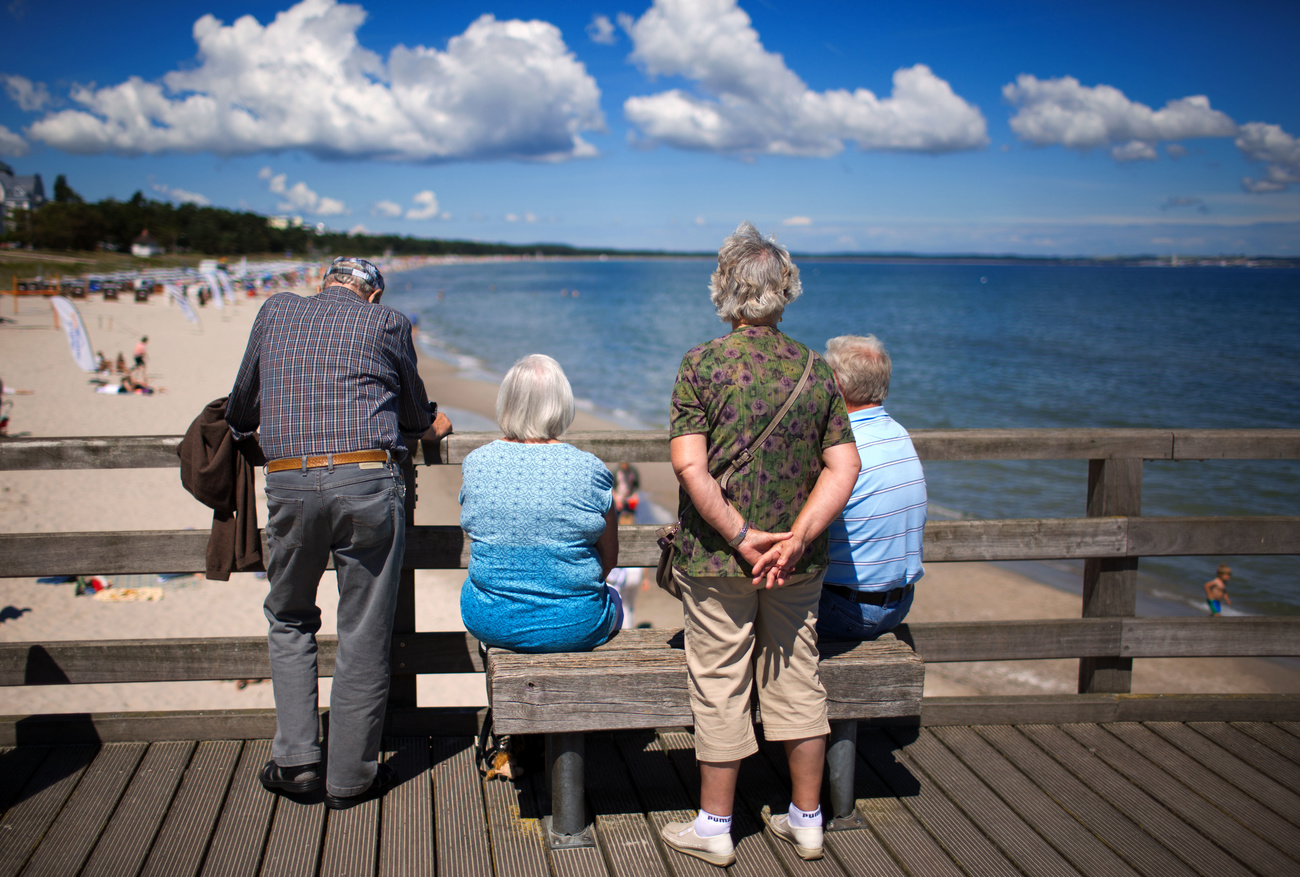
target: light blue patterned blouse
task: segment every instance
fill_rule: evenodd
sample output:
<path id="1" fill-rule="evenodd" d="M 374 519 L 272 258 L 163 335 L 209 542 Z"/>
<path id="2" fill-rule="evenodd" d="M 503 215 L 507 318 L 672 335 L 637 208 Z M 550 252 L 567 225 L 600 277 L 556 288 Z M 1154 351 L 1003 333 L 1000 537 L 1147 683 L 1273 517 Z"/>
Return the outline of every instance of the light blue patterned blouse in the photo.
<path id="1" fill-rule="evenodd" d="M 470 452 L 462 465 L 461 526 L 472 541 L 468 575 L 461 592 L 461 613 L 468 631 L 485 643 L 524 652 L 574 651 L 592 648 L 608 640 L 616 609 L 601 578 L 601 561 L 594 544 L 604 531 L 607 513 L 612 505 L 613 476 L 597 457 L 566 444 L 525 444 L 498 440 Z"/>

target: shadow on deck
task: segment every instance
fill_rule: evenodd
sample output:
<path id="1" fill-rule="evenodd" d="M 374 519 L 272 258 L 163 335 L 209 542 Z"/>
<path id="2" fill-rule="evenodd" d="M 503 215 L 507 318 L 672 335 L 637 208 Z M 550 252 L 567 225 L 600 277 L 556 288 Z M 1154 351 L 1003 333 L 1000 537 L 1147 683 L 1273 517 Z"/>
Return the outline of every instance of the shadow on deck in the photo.
<path id="1" fill-rule="evenodd" d="M 469 738 L 406 738 L 387 741 L 401 783 L 383 799 L 341 812 L 328 812 L 319 798 L 297 801 L 265 793 L 255 775 L 269 756 L 270 741 L 182 741 L 71 746 L 21 746 L 0 751 L 0 875 L 402 875 L 504 875 L 708 875 L 717 869 L 664 848 L 656 835 L 661 825 L 691 815 L 697 782 L 691 734 L 682 730 L 589 735 L 587 786 L 598 848 L 548 851 L 540 822 L 549 806 L 539 771 L 514 783 L 480 780 Z M 1146 723 L 863 729 L 858 740 L 857 805 L 870 829 L 828 833 L 824 860 L 806 863 L 762 832 L 761 806 L 786 807 L 783 758 L 768 749 L 744 763 L 736 811 L 737 875 L 950 875 L 1017 874 L 1272 875 L 1300 873 L 1300 723 Z"/>

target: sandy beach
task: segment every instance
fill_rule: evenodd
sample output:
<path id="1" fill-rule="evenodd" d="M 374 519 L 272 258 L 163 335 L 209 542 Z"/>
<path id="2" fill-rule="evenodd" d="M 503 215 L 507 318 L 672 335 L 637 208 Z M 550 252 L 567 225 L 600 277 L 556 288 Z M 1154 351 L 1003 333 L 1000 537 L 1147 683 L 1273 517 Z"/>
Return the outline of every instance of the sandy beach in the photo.
<path id="1" fill-rule="evenodd" d="M 0 297 L 0 344 L 0 377 L 6 387 L 31 393 L 8 394 L 11 435 L 48 436 L 179 435 L 207 402 L 228 393 L 261 299 L 242 300 L 224 309 L 201 308 L 199 325 L 186 322 L 178 308 L 159 295 L 147 302 L 86 300 L 78 304 L 93 347 L 113 361 L 120 351 L 128 357 L 141 336 L 149 336 L 148 379 L 160 391 L 150 396 L 101 394 L 74 362 L 45 299 Z M 0 642 L 200 636 L 261 636 L 267 628 L 260 609 L 267 582 L 251 574 L 234 574 L 229 582 L 210 582 L 194 576 L 157 583 L 152 576 L 117 577 L 115 587 L 157 587 L 160 600 L 114 603 L 74 593 L 73 584 L 39 584 L 33 579 L 0 578 Z M 5 473 L 0 488 L 0 532 L 34 532 L 208 528 L 212 514 L 182 489 L 176 469 Z M 931 564 L 919 588 L 910 621 L 1078 617 L 1079 598 L 987 563 Z M 217 682 L 12 688 L 5 691 L 6 714 L 131 710 L 264 708 L 274 706 L 269 683 L 239 686 L 233 681 Z M 1276 662 L 1254 659 L 1161 659 L 1136 662 L 1133 690 L 1151 693 L 1300 692 L 1300 674 Z M 926 695 L 1066 693 L 1076 689 L 1076 660 L 928 666 Z M 496 389 L 494 383 L 464 378 L 448 363 L 422 356 L 421 371 L 430 394 L 445 410 L 492 418 Z M 463 571 L 417 571 L 417 621 L 420 630 L 462 630 L 457 602 Z M 452 524 L 458 522 L 459 467 L 420 467 L 416 524 Z M 485 702 L 481 675 L 421 677 L 417 691 L 421 705 L 479 705 Z M 659 627 L 680 627 L 680 606 L 653 587 L 638 596 L 635 619 Z M 675 483 L 667 463 L 641 466 L 642 489 L 664 508 L 675 506 Z M 335 590 L 329 573 L 319 591 L 326 633 L 333 632 Z M 588 413 L 580 411 L 574 429 L 617 428 Z M 322 699 L 328 698 L 328 680 L 322 680 Z"/>

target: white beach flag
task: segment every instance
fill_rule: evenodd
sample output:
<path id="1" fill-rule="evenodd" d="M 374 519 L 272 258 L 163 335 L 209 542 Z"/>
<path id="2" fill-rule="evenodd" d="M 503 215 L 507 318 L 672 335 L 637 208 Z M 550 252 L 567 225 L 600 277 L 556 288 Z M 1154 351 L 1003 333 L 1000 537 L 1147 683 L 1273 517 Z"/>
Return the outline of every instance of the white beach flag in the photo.
<path id="1" fill-rule="evenodd" d="M 54 296 L 50 300 L 61 326 L 64 330 L 74 359 L 79 367 L 89 373 L 97 372 L 97 361 L 90 344 L 84 323 L 74 303 L 66 297 Z"/>
<path id="2" fill-rule="evenodd" d="M 217 279 L 215 272 L 209 272 L 202 275 L 207 285 L 213 303 L 217 309 L 224 308 L 223 299 L 222 288 Z"/>
<path id="3" fill-rule="evenodd" d="M 215 276 L 221 285 L 221 290 L 225 295 L 231 304 L 235 304 L 235 293 L 229 277 L 224 269 L 219 268 L 214 272 Z"/>
<path id="4" fill-rule="evenodd" d="M 168 283 L 163 285 L 166 292 L 181 310 L 186 319 L 192 323 L 198 323 L 199 319 L 187 297 L 183 291 L 175 284 Z"/>

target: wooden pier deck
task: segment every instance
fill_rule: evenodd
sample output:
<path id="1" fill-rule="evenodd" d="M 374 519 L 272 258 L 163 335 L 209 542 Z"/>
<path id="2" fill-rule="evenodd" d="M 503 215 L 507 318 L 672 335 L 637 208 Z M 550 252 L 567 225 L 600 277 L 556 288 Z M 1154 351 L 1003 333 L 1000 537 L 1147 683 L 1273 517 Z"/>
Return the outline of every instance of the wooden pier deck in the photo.
<path id="1" fill-rule="evenodd" d="M 269 741 L 180 741 L 69 746 L 21 746 L 0 750 L 0 875 L 249 875 L 391 875 L 395 877 L 706 876 L 719 870 L 664 848 L 656 839 L 660 825 L 690 815 L 697 779 L 690 733 L 684 730 L 589 735 L 588 801 L 596 824 L 597 848 L 547 851 L 541 820 L 549 806 L 540 772 L 514 782 L 480 780 L 469 738 L 423 737 L 387 741 L 401 784 L 383 799 L 341 813 L 327 811 L 320 799 L 299 802 L 265 793 L 255 774 L 269 756 Z M 735 833 L 739 861 L 726 872 L 733 875 L 886 875 L 918 877 L 976 875 L 1300 875 L 1300 723 L 1156 723 L 863 728 L 858 739 L 857 806 L 871 828 L 828 834 L 824 860 L 805 863 L 762 832 L 758 813 L 763 805 L 785 806 L 782 759 L 761 752 L 743 766 Z"/>

